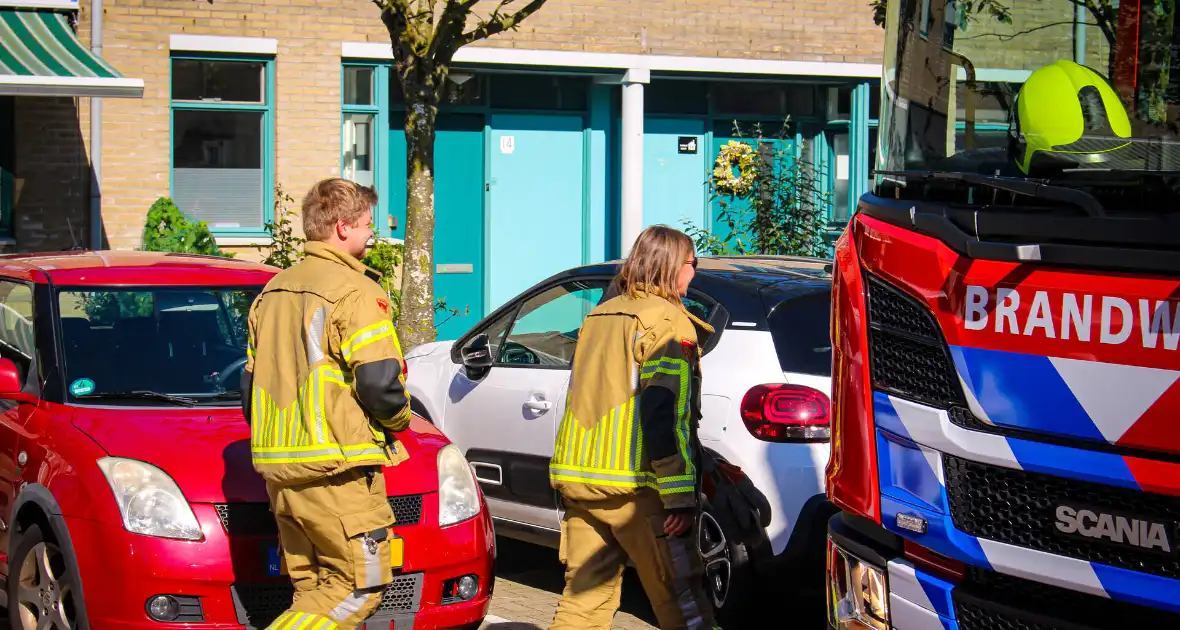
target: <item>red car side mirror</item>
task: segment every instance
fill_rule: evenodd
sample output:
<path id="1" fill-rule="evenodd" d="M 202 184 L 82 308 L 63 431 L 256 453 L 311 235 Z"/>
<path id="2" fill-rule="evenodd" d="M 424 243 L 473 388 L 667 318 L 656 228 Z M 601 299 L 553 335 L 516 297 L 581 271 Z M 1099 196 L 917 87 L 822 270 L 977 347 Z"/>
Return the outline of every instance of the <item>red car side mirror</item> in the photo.
<path id="1" fill-rule="evenodd" d="M 22 391 L 23 386 L 20 371 L 16 364 L 12 360 L 5 358 L 0 358 L 0 399 L 14 400 L 22 402 L 31 402 L 35 400 L 35 397 Z"/>

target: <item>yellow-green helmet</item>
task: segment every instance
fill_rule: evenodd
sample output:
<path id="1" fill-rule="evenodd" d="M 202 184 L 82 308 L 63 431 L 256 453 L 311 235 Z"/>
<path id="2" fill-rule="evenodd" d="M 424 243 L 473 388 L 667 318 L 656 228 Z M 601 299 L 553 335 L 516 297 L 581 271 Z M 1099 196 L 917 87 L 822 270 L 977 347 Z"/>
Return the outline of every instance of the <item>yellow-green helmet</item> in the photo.
<path id="1" fill-rule="evenodd" d="M 1047 163 L 1057 167 L 1076 167 L 1108 161 L 1112 154 L 1131 143 L 1131 123 L 1117 93 L 1103 76 L 1091 69 L 1072 61 L 1061 59 L 1035 70 L 1021 87 L 1017 97 L 1013 156 L 1022 172 L 1027 175 L 1037 163 Z"/>

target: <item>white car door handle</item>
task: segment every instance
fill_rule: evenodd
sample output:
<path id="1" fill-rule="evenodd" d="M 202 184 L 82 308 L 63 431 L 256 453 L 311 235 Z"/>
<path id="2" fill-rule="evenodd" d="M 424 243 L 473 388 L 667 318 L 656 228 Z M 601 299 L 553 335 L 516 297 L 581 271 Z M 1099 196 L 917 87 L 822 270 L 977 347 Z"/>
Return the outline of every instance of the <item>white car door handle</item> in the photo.
<path id="1" fill-rule="evenodd" d="M 535 411 L 546 411 L 552 408 L 552 404 L 550 401 L 531 399 L 525 402 L 525 407 Z"/>

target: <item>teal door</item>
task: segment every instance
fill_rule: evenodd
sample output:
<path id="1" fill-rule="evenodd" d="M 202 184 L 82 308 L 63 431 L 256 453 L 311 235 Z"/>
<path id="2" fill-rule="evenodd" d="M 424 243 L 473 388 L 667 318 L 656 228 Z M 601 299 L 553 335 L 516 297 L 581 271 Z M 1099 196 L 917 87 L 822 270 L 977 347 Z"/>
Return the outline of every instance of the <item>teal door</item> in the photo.
<path id="1" fill-rule="evenodd" d="M 492 115 L 490 145 L 488 285 L 485 312 L 490 312 L 537 282 L 557 272 L 583 264 L 585 227 L 584 222 L 585 165 L 584 122 L 581 115 L 504 115 Z"/>
<path id="2" fill-rule="evenodd" d="M 708 227 L 707 209 L 708 201 L 706 157 L 710 150 L 705 146 L 705 124 L 703 120 L 656 118 L 647 118 L 645 122 L 643 180 L 643 217 L 644 227 L 657 224 L 664 224 L 683 231 L 686 227 L 683 221 L 688 219 L 694 227 Z"/>
<path id="3" fill-rule="evenodd" d="M 730 211 L 738 217 L 738 224 L 748 223 L 751 217 L 745 213 L 751 211 L 748 199 L 732 199 L 728 197 L 715 196 L 709 204 L 710 219 L 713 233 L 719 238 L 725 238 L 730 232 L 727 224 L 719 220 L 719 214 L 722 210 L 722 201 L 730 206 Z M 746 138 L 739 138 L 734 132 L 732 120 L 716 120 L 714 126 L 713 140 L 710 153 L 707 157 L 709 166 L 709 178 L 712 174 L 712 166 L 722 147 L 732 140 L 738 140 L 747 143 L 751 142 L 750 138 L 754 133 L 754 123 L 742 122 L 741 126 Z M 789 136 L 783 140 L 768 138 L 763 142 L 764 146 L 762 151 L 773 161 L 775 152 L 780 151 L 790 152 L 794 146 L 793 138 Z M 769 135 L 776 134 L 782 121 L 778 123 L 764 122 L 762 126 L 763 132 Z M 749 243 L 749 239 L 742 237 L 743 243 Z M 734 245 L 733 240 L 729 244 Z"/>
<path id="4" fill-rule="evenodd" d="M 445 300 L 448 309 L 458 309 L 459 315 L 436 311 L 437 340 L 456 340 L 483 316 L 484 310 L 484 233 L 483 210 L 484 172 L 484 116 L 480 114 L 443 114 L 439 115 L 436 124 L 435 159 L 434 293 L 436 299 Z M 404 236 L 405 208 L 406 147 L 402 122 L 404 114 L 398 112 L 393 116 L 390 147 L 394 157 L 390 166 L 391 213 L 398 217 L 398 226 L 394 233 L 400 238 Z"/>

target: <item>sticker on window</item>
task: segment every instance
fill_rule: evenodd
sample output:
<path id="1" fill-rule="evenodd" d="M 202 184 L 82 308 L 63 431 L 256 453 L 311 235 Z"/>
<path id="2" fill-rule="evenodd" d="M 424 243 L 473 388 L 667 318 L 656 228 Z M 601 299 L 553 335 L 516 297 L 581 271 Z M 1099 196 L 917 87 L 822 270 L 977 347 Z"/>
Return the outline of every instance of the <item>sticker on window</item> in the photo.
<path id="1" fill-rule="evenodd" d="M 92 393 L 95 388 L 95 383 L 91 380 L 86 378 L 82 378 L 74 381 L 70 384 L 69 389 L 71 394 L 77 396 L 86 395 Z"/>

